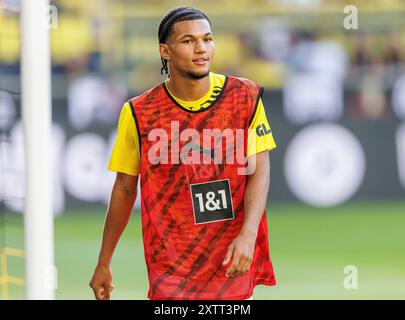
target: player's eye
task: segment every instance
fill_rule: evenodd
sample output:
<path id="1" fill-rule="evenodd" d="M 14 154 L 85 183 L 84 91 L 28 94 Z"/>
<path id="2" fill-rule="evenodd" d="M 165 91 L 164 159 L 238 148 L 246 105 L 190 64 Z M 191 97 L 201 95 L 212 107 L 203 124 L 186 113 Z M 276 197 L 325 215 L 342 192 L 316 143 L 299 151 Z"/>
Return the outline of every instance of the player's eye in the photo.
<path id="1" fill-rule="evenodd" d="M 190 39 L 187 40 L 184 40 L 183 43 L 190 44 L 194 41 Z"/>
<path id="2" fill-rule="evenodd" d="M 210 42 L 213 41 L 213 38 L 206 38 L 205 40 L 206 42 Z"/>

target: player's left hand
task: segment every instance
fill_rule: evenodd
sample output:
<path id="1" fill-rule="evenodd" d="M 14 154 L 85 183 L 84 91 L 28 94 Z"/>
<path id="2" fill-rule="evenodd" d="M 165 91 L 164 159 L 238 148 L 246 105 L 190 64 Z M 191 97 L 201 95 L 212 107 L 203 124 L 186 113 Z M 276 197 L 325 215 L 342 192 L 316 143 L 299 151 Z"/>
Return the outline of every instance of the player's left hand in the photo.
<path id="1" fill-rule="evenodd" d="M 224 265 L 228 264 L 232 257 L 233 259 L 232 263 L 226 272 L 226 277 L 232 277 L 241 276 L 245 274 L 249 271 L 253 258 L 254 251 L 256 238 L 256 234 L 252 232 L 242 231 L 241 232 L 228 247 L 228 248 L 223 264 Z"/>

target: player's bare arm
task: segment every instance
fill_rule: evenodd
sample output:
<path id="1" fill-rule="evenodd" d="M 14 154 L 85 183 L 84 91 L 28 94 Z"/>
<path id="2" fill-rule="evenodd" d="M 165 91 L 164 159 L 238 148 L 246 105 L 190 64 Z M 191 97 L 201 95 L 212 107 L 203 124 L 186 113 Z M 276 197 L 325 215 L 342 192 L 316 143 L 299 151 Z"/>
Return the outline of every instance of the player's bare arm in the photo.
<path id="1" fill-rule="evenodd" d="M 110 294 L 114 287 L 112 281 L 112 272 L 110 266 L 113 253 L 121 235 L 129 220 L 136 197 L 138 176 L 133 176 L 122 173 L 117 173 L 115 182 L 113 187 L 110 201 L 106 216 L 104 227 L 102 243 L 99 255 L 99 259 L 92 278 L 89 284 L 93 290 L 96 299 L 101 300 L 106 300 L 110 299 Z"/>
<path id="2" fill-rule="evenodd" d="M 254 173 L 249 175 L 245 192 L 244 203 L 245 213 L 243 226 L 239 234 L 229 246 L 223 264 L 227 265 L 233 256 L 232 263 L 228 269 L 226 275 L 232 277 L 243 275 L 247 273 L 252 263 L 257 233 L 261 218 L 265 209 L 270 183 L 270 167 L 269 152 L 256 153 L 256 169 Z"/>

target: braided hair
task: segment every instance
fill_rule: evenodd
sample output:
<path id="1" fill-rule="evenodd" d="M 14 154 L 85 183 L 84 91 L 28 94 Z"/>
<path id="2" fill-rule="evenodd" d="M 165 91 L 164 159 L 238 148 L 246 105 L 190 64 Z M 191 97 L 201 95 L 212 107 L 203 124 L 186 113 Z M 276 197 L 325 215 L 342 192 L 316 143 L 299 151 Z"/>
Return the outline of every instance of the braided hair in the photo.
<path id="1" fill-rule="evenodd" d="M 158 32 L 158 38 L 160 44 L 166 43 L 167 38 L 171 35 L 172 27 L 176 22 L 203 19 L 207 20 L 212 28 L 211 22 L 206 14 L 196 8 L 184 6 L 173 9 L 166 14 L 161 21 L 159 25 Z M 162 66 L 161 71 L 162 76 L 164 70 L 166 74 L 169 74 L 168 65 L 167 66 L 168 61 L 161 57 Z"/>

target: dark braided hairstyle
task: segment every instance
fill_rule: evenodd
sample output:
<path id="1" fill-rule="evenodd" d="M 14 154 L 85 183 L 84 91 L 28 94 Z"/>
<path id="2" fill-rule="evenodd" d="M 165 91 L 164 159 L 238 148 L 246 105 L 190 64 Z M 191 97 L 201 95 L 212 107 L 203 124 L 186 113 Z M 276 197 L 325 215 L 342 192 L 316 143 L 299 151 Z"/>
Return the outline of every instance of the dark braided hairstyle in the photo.
<path id="1" fill-rule="evenodd" d="M 169 37 L 172 30 L 172 26 L 177 22 L 183 21 L 203 19 L 207 20 L 212 28 L 211 22 L 206 14 L 196 8 L 184 6 L 173 9 L 166 14 L 161 21 L 159 25 L 158 31 L 158 35 L 159 43 L 166 43 L 167 38 Z M 162 76 L 164 70 L 166 74 L 169 74 L 168 66 L 167 64 L 167 60 L 161 57 L 162 66 L 161 71 Z"/>

